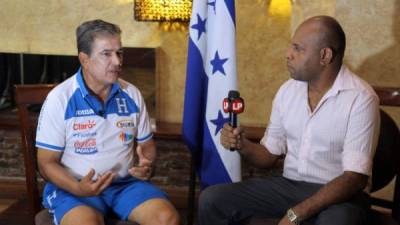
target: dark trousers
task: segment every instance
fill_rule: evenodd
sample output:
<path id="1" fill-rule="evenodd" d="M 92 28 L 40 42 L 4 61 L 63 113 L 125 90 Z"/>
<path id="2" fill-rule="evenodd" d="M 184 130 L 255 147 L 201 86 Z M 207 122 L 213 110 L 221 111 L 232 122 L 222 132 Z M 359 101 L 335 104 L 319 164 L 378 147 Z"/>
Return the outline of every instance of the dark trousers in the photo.
<path id="1" fill-rule="evenodd" d="M 219 225 L 238 224 L 252 217 L 257 218 L 281 218 L 286 215 L 286 210 L 301 202 L 318 191 L 324 185 L 290 180 L 280 176 L 276 177 L 258 178 L 231 184 L 224 184 L 211 186 L 202 191 L 199 201 L 199 225 Z M 368 224 L 368 217 L 370 205 L 367 194 L 360 192 L 348 201 L 333 205 L 323 210 L 318 214 L 306 221 L 309 223 L 319 225 L 357 225 Z"/>

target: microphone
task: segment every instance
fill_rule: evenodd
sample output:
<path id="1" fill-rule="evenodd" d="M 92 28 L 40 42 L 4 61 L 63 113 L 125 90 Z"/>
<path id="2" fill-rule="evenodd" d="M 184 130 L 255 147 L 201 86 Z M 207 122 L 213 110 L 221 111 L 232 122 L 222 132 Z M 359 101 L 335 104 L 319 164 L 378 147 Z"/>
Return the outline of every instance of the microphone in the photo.
<path id="1" fill-rule="evenodd" d="M 241 99 L 240 94 L 238 91 L 234 90 L 230 90 L 227 98 L 224 98 L 223 103 L 223 109 L 225 113 L 229 113 L 229 125 L 235 129 L 238 125 L 237 119 L 237 115 L 243 112 L 244 110 L 244 102 L 242 98 Z M 235 148 L 230 148 L 231 151 L 235 150 L 233 149 Z"/>

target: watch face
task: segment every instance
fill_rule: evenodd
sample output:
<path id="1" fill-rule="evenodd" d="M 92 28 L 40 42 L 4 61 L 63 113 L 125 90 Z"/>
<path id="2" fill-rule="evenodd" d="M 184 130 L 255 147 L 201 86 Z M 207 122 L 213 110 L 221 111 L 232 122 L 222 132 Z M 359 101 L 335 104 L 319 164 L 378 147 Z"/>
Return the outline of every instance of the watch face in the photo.
<path id="1" fill-rule="evenodd" d="M 290 222 L 295 223 L 293 224 L 297 224 L 297 217 L 293 210 L 291 209 L 290 208 L 287 212 L 287 216 Z"/>

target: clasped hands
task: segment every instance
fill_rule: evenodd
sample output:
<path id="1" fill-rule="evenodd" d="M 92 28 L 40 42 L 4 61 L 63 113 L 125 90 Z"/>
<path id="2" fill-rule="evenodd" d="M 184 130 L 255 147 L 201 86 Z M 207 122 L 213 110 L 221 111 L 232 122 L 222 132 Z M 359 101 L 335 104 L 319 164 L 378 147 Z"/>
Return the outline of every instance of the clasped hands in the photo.
<path id="1" fill-rule="evenodd" d="M 80 196 L 94 196 L 98 195 L 111 184 L 113 179 L 115 176 L 114 172 L 109 171 L 103 174 L 98 174 L 97 179 L 93 180 L 95 174 L 95 170 L 91 169 L 78 183 L 78 190 L 76 194 Z M 134 166 L 128 170 L 129 174 L 139 179 L 144 180 L 148 180 L 152 177 L 153 173 L 153 161 L 147 158 L 143 152 L 143 149 L 138 145 L 136 150 L 139 158 L 137 166 Z"/>

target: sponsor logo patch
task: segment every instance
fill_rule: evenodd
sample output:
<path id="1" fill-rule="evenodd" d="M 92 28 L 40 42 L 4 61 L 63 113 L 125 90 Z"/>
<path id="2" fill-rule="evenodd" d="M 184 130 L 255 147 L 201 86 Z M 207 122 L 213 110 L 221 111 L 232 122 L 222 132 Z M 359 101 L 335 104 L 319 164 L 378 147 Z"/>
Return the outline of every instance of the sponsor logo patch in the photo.
<path id="1" fill-rule="evenodd" d="M 116 124 L 117 127 L 120 128 L 133 128 L 135 126 L 133 122 L 134 121 L 128 120 L 120 120 L 122 121 L 118 121 Z"/>
<path id="2" fill-rule="evenodd" d="M 89 120 L 89 121 L 81 123 L 74 123 L 73 126 L 73 130 L 87 130 L 92 128 L 96 126 L 96 122 L 93 120 Z"/>
<path id="3" fill-rule="evenodd" d="M 131 134 L 127 134 L 129 133 L 122 132 L 119 136 L 119 138 L 122 142 L 127 143 L 128 143 L 133 139 L 133 135 Z"/>
<path id="4" fill-rule="evenodd" d="M 89 133 L 75 133 L 74 132 L 73 137 L 80 138 L 86 138 L 95 137 L 97 134 L 97 132 L 91 132 Z"/>
<path id="5" fill-rule="evenodd" d="M 74 144 L 75 152 L 79 154 L 93 154 L 99 151 L 97 150 L 96 145 L 96 139 L 94 138 L 90 138 L 82 141 L 75 141 Z"/>
<path id="6" fill-rule="evenodd" d="M 75 148 L 75 152 L 79 154 L 94 154 L 98 152 L 97 148 Z"/>
<path id="7" fill-rule="evenodd" d="M 76 116 L 93 115 L 94 114 L 94 110 L 92 109 L 84 109 L 82 110 L 78 110 L 74 113 L 76 113 Z"/>

